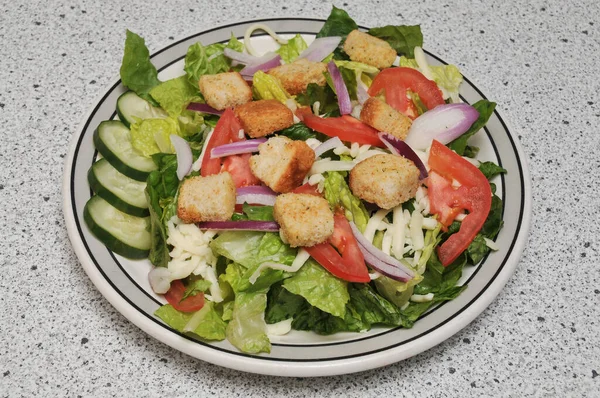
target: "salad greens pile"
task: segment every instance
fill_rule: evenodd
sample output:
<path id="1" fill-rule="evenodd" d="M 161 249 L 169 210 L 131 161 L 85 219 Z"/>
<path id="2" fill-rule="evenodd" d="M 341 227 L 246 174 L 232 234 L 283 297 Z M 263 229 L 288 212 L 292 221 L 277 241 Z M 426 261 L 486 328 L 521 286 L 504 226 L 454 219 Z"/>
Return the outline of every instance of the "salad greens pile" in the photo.
<path id="1" fill-rule="evenodd" d="M 220 232 L 210 243 L 210 248 L 217 258 L 216 272 L 224 300 L 218 303 L 207 300 L 201 310 L 190 313 L 178 311 L 170 304 L 160 307 L 155 314 L 175 330 L 206 340 L 227 340 L 241 351 L 249 353 L 269 352 L 271 348 L 267 325 L 289 320 L 293 329 L 329 334 L 345 331 L 358 332 L 377 326 L 410 328 L 418 318 L 435 304 L 456 298 L 467 286 L 457 286 L 465 266 L 479 263 L 490 251 L 485 239 L 494 239 L 502 226 L 502 200 L 494 194 L 491 209 L 484 226 L 465 252 L 446 268 L 440 263 L 435 248 L 459 230 L 461 222 L 455 221 L 445 232 L 438 228 L 425 234 L 425 245 L 421 261 L 425 271 L 408 282 L 400 282 L 382 275 L 369 283 L 350 283 L 335 277 L 311 258 L 296 272 L 265 268 L 254 283 L 249 280 L 261 264 L 269 261 L 291 266 L 299 251 L 284 243 L 277 233 L 237 231 Z M 133 32 L 127 31 L 124 55 L 120 73 L 124 85 L 157 108 L 157 117 L 138 121 L 130 127 L 133 146 L 145 156 L 151 157 L 157 167 L 147 178 L 146 195 L 150 210 L 152 245 L 148 259 L 157 267 L 168 267 L 172 247 L 168 242 L 168 222 L 176 213 L 178 191 L 181 183 L 177 176 L 177 159 L 168 138 L 172 133 L 189 141 L 195 160 L 199 157 L 207 134 L 215 124 L 219 117 L 186 110 L 190 102 L 205 102 L 197 86 L 201 75 L 239 70 L 223 52 L 225 48 L 242 51 L 245 45 L 232 36 L 228 42 L 205 45 L 198 42 L 189 47 L 185 60 L 184 75 L 164 82 L 159 80 L 156 68 L 152 65 L 144 40 Z M 334 7 L 331 14 L 316 37 L 342 36 L 342 44 L 328 57 L 336 62 L 352 99 L 357 100 L 357 83 L 369 85 L 378 70 L 372 66 L 350 61 L 342 49 L 343 39 L 359 26 L 344 10 Z M 364 231 L 373 213 L 373 208 L 354 195 L 348 185 L 346 172 L 324 172 L 323 195 L 332 208 L 342 207 L 347 220 L 354 222 L 360 231 Z M 400 56 L 400 66 L 418 69 L 414 48 L 423 46 L 423 38 L 419 25 L 374 27 L 367 32 L 389 43 Z M 319 101 L 320 113 L 326 116 L 340 116 L 335 89 L 328 75 L 328 85 L 309 84 L 305 92 L 294 97 L 298 104 L 310 106 Z M 468 139 L 483 127 L 494 111 L 495 103 L 483 100 L 472 105 L 479 113 L 479 118 L 466 133 L 447 145 L 459 155 L 474 157 L 479 149 L 468 145 Z M 255 76 L 253 91 L 256 99 L 276 99 L 284 103 L 291 97 L 273 76 L 258 71 Z M 463 77 L 454 65 L 430 67 L 436 84 L 449 92 L 457 93 Z M 273 220 L 273 208 L 269 206 L 252 206 L 245 204 L 242 212 L 234 215 L 234 220 Z M 307 46 L 303 38 L 297 35 L 276 51 L 285 63 L 293 62 Z M 301 122 L 277 133 L 295 140 L 323 139 L 323 135 L 312 130 Z M 187 296 L 208 292 L 212 282 L 191 275 L 184 281 Z M 491 162 L 482 162 L 479 167 L 488 179 L 507 171 Z M 377 231 L 373 243 L 381 248 L 384 233 Z M 434 294 L 427 301 L 411 300 L 411 296 Z M 414 211 L 414 198 L 402 206 L 410 212 Z M 335 159 L 349 155 L 330 155 Z M 418 96 L 412 98 L 418 106 Z"/>

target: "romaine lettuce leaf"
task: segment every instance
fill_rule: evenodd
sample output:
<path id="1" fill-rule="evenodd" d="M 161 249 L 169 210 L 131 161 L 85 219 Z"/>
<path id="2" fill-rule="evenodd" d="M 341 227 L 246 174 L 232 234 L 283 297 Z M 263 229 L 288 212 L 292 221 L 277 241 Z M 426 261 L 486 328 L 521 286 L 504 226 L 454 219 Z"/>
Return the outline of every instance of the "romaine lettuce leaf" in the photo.
<path id="1" fill-rule="evenodd" d="M 292 39 L 289 39 L 287 44 L 281 45 L 279 49 L 274 52 L 278 53 L 281 57 L 285 63 L 291 63 L 308 47 L 305 41 L 300 34 L 296 34 Z"/>
<path id="2" fill-rule="evenodd" d="M 296 101 L 302 105 L 311 106 L 318 101 L 320 105 L 319 108 L 319 114 L 325 114 L 331 116 L 339 116 L 339 105 L 334 91 L 329 84 L 324 86 L 320 86 L 314 83 L 309 83 L 307 87 L 306 93 L 301 93 L 296 96 Z"/>
<path id="3" fill-rule="evenodd" d="M 419 275 L 407 282 L 396 281 L 383 275 L 373 281 L 378 293 L 398 307 L 402 307 L 410 298 L 413 293 L 414 286 L 421 282 L 423 278 Z"/>
<path id="4" fill-rule="evenodd" d="M 476 133 L 482 128 L 483 128 L 493 113 L 496 105 L 496 103 L 485 100 L 481 100 L 472 105 L 479 113 L 479 117 L 465 133 L 448 144 L 448 147 L 457 153 L 462 156 L 467 146 L 468 139 Z"/>
<path id="5" fill-rule="evenodd" d="M 345 313 L 345 306 L 349 299 L 347 287 L 347 283 L 333 276 L 315 261 L 310 259 L 291 277 L 285 280 L 283 285 L 285 289 L 292 293 L 303 297 L 313 306 L 318 308 L 323 311 L 338 317 L 343 317 Z"/>
<path id="6" fill-rule="evenodd" d="M 324 195 L 332 209 L 334 209 L 341 205 L 344 209 L 346 218 L 350 221 L 353 221 L 361 232 L 364 232 L 369 219 L 369 214 L 361 200 L 353 195 L 343 176 L 340 172 L 328 172 L 325 177 L 324 188 Z"/>
<path id="7" fill-rule="evenodd" d="M 419 25 L 410 26 L 406 25 L 392 26 L 394 25 L 388 25 L 382 27 L 372 28 L 367 32 L 371 35 L 377 37 L 388 42 L 395 51 L 399 54 L 403 54 L 411 58 L 414 58 L 414 47 L 422 47 L 423 43 L 423 36 Z"/>
<path id="8" fill-rule="evenodd" d="M 508 171 L 491 161 L 481 162 L 478 168 L 485 175 L 488 180 L 494 177 L 499 174 L 508 173 L 506 172 Z"/>
<path id="9" fill-rule="evenodd" d="M 345 10 L 333 6 L 331 12 L 323 26 L 316 36 L 316 38 L 334 36 L 340 36 L 344 40 L 349 33 L 358 28 L 358 26 L 355 21 L 351 18 Z"/>
<path id="10" fill-rule="evenodd" d="M 242 207 L 243 212 L 247 217 L 245 218 L 249 220 L 262 221 L 274 221 L 273 212 L 273 206 L 254 206 L 244 203 Z"/>
<path id="11" fill-rule="evenodd" d="M 226 335 L 229 342 L 243 352 L 250 353 L 270 352 L 271 344 L 266 332 L 266 324 L 264 318 L 264 313 L 266 308 L 267 298 L 266 293 L 262 292 L 238 292 L 235 297 L 234 307 L 231 320 L 226 328 Z"/>
<path id="12" fill-rule="evenodd" d="M 451 65 L 440 65 L 436 66 L 428 65 L 433 75 L 433 79 L 436 83 L 448 95 L 444 98 L 458 93 L 460 84 L 463 82 L 463 78 L 457 66 L 449 64 Z M 407 67 L 420 70 L 419 66 L 415 59 L 409 58 L 404 56 L 400 57 L 399 66 L 403 67 Z"/>
<path id="13" fill-rule="evenodd" d="M 142 155 L 148 157 L 156 153 L 175 153 L 174 149 L 170 141 L 170 134 L 178 135 L 178 127 L 176 122 L 170 118 L 163 118 L 161 119 L 149 119 L 139 120 L 130 126 L 131 141 L 134 148 Z"/>
<path id="14" fill-rule="evenodd" d="M 224 48 L 229 48 L 239 52 L 243 51 L 243 44 L 232 34 L 230 40 L 226 45 L 222 43 L 215 43 L 208 46 L 203 46 L 199 41 L 189 47 L 185 58 L 185 64 L 184 68 L 189 82 L 194 88 L 198 88 L 198 81 L 201 76 L 207 74 L 215 74 L 229 71 L 231 66 L 231 61 L 223 53 Z"/>
<path id="15" fill-rule="evenodd" d="M 188 83 L 186 76 L 182 76 L 163 82 L 151 89 L 150 94 L 171 117 L 175 118 L 179 116 L 185 111 L 185 107 L 192 101 L 201 102 L 202 98 L 198 95 L 198 90 Z"/>
<path id="16" fill-rule="evenodd" d="M 288 99 L 291 98 L 290 94 L 286 91 L 277 77 L 265 73 L 261 71 L 257 71 L 253 76 L 253 84 L 252 89 L 255 99 L 261 100 L 274 99 L 284 104 L 285 104 Z"/>
<path id="17" fill-rule="evenodd" d="M 194 331 L 191 333 L 205 340 L 223 340 L 226 336 L 226 324 L 221 317 L 216 311 L 212 302 L 206 301 L 203 307 L 199 312 L 201 313 L 201 321 Z M 162 306 L 153 313 L 160 318 L 172 328 L 183 333 L 183 329 L 195 313 L 186 313 L 175 310 L 170 304 Z"/>
<path id="18" fill-rule="evenodd" d="M 315 138 L 316 136 L 315 132 L 302 123 L 297 123 L 285 129 L 278 132 L 279 135 L 283 135 L 293 140 L 300 140 L 305 141 L 309 138 Z"/>
<path id="19" fill-rule="evenodd" d="M 148 50 L 145 44 L 145 40 L 135 33 L 127 30 L 124 52 L 122 63 L 120 70 L 120 74 L 123 85 L 135 92 L 139 96 L 157 106 L 156 102 L 149 93 L 152 88 L 160 84 L 157 71 L 153 64 L 151 63 Z"/>

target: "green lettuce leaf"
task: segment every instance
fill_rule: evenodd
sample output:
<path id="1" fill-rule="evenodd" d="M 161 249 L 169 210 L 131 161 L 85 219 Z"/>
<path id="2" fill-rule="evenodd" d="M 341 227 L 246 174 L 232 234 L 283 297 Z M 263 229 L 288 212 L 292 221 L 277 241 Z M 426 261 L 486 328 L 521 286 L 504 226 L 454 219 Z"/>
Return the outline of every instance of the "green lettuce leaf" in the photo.
<path id="1" fill-rule="evenodd" d="M 152 156 L 153 160 L 159 169 L 151 172 L 147 179 L 147 183 L 145 191 L 146 196 L 149 206 L 150 214 L 152 242 L 149 255 L 149 259 L 153 265 L 158 266 L 166 267 L 170 259 L 168 246 L 166 242 L 167 238 L 167 231 L 166 226 L 167 222 L 176 212 L 177 197 L 176 197 L 180 182 L 177 176 L 177 162 L 176 155 L 159 153 Z"/>
<path id="2" fill-rule="evenodd" d="M 497 165 L 494 162 L 488 161 L 484 162 L 482 162 L 479 166 L 479 170 L 485 175 L 487 179 L 491 179 L 497 175 L 500 174 L 507 173 L 507 170 Z"/>
<path id="3" fill-rule="evenodd" d="M 468 139 L 476 133 L 482 128 L 483 128 L 493 113 L 496 105 L 496 103 L 485 100 L 481 100 L 472 105 L 479 113 L 479 117 L 466 132 L 456 139 L 448 144 L 448 147 L 460 155 L 463 155 L 467 146 Z"/>
<path id="4" fill-rule="evenodd" d="M 315 132 L 302 123 L 297 123 L 285 129 L 278 132 L 278 135 L 282 135 L 287 137 L 293 140 L 300 140 L 305 141 L 309 138 L 315 138 L 316 136 Z"/>
<path id="5" fill-rule="evenodd" d="M 377 37 L 388 42 L 395 51 L 399 54 L 404 54 L 410 58 L 414 58 L 414 48 L 418 46 L 423 47 L 423 36 L 419 25 L 410 26 L 404 25 L 395 26 L 391 25 L 381 27 L 372 28 L 367 32 L 371 35 Z"/>
<path id="6" fill-rule="evenodd" d="M 284 104 L 285 104 L 287 100 L 291 98 L 290 94 L 286 91 L 277 77 L 265 73 L 261 71 L 257 71 L 253 76 L 253 84 L 252 89 L 255 99 L 263 99 L 261 100 L 274 99 Z"/>
<path id="7" fill-rule="evenodd" d="M 159 153 L 174 153 L 175 151 L 170 141 L 170 134 L 180 135 L 177 124 L 172 118 L 164 118 L 160 119 L 149 119 L 139 120 L 130 126 L 131 139 L 132 145 L 138 152 L 144 156 L 149 157 L 154 154 Z"/>
<path id="8" fill-rule="evenodd" d="M 398 307 L 402 307 L 410 298 L 413 293 L 414 287 L 416 285 L 422 281 L 423 277 L 417 274 L 414 278 L 407 282 L 396 281 L 383 275 L 373 281 L 378 293 Z"/>
<path id="9" fill-rule="evenodd" d="M 318 101 L 320 105 L 319 108 L 319 114 L 325 114 L 329 116 L 339 116 L 339 107 L 336 95 L 330 85 L 320 86 L 315 83 L 309 83 L 307 87 L 306 93 L 301 93 L 296 96 L 296 101 L 302 105 L 312 107 L 313 104 Z"/>
<path id="10" fill-rule="evenodd" d="M 212 302 L 206 301 L 203 307 L 199 312 L 201 315 L 201 321 L 191 334 L 206 340 L 224 340 L 226 336 L 226 329 L 227 325 L 216 311 Z M 162 306 L 153 313 L 160 318 L 172 328 L 183 333 L 183 329 L 195 313 L 186 313 L 175 310 L 170 304 Z"/>
<path id="11" fill-rule="evenodd" d="M 189 82 L 194 88 L 198 88 L 198 81 L 201 76 L 207 74 L 215 74 L 229 71 L 231 67 L 231 61 L 223 53 L 224 48 L 229 48 L 239 52 L 243 51 L 243 44 L 236 39 L 232 34 L 230 40 L 226 45 L 222 43 L 215 43 L 205 47 L 199 41 L 189 47 L 185 58 L 185 64 L 184 68 Z"/>
<path id="12" fill-rule="evenodd" d="M 273 206 L 254 206 L 244 203 L 242 207 L 243 211 L 246 215 L 248 220 L 263 221 L 274 221 L 273 212 Z"/>
<path id="13" fill-rule="evenodd" d="M 148 50 L 145 44 L 145 40 L 135 33 L 127 30 L 124 53 L 122 63 L 120 70 L 120 74 L 123 85 L 135 92 L 139 96 L 155 105 L 156 103 L 149 93 L 152 88 L 160 84 L 157 71 L 153 64 L 151 63 Z"/>
<path id="14" fill-rule="evenodd" d="M 265 320 L 267 324 L 271 324 L 295 317 L 308 306 L 310 306 L 303 297 L 289 292 L 288 290 L 284 289 L 282 283 L 274 285 L 269 291 L 268 294 L 267 308 L 265 312 Z"/>
<path id="15" fill-rule="evenodd" d="M 232 318 L 226 328 L 226 335 L 229 342 L 243 352 L 250 353 L 270 352 L 271 344 L 266 332 L 266 324 L 264 318 L 264 312 L 266 308 L 267 296 L 265 292 L 238 292 L 235 297 L 234 307 L 232 314 Z"/>
<path id="16" fill-rule="evenodd" d="M 350 221 L 353 221 L 361 232 L 364 232 L 369 219 L 369 215 L 362 201 L 353 195 L 343 176 L 340 172 L 327 172 L 325 177 L 324 186 L 324 194 L 331 208 L 334 209 L 341 205 L 344 209 L 346 218 Z"/>
<path id="17" fill-rule="evenodd" d="M 279 49 L 274 52 L 278 53 L 281 57 L 285 63 L 291 63 L 308 47 L 305 41 L 300 34 L 296 34 L 292 39 L 289 39 L 287 44 L 281 45 Z"/>
<path id="18" fill-rule="evenodd" d="M 497 195 L 493 195 L 490 211 L 486 220 L 480 232 L 476 236 L 474 240 L 469 246 L 466 251 L 467 255 L 467 262 L 474 265 L 478 263 L 488 254 L 491 249 L 486 244 L 484 238 L 493 239 L 496 237 L 503 225 L 502 214 L 502 200 Z"/>
<path id="19" fill-rule="evenodd" d="M 184 111 L 187 105 L 194 100 L 198 102 L 202 100 L 198 95 L 198 91 L 187 82 L 186 76 L 182 76 L 163 82 L 151 89 L 150 94 L 170 116 L 175 118 L 181 115 Z"/>
<path id="20" fill-rule="evenodd" d="M 462 271 L 467 261 L 467 257 L 465 253 L 463 253 L 452 263 L 445 267 L 441 264 L 435 251 L 433 251 L 427 263 L 426 269 L 423 275 L 423 279 L 414 289 L 414 294 L 442 293 L 446 290 L 454 287 L 462 275 Z"/>
<path id="21" fill-rule="evenodd" d="M 354 30 L 358 29 L 358 26 L 354 20 L 349 16 L 347 12 L 342 9 L 333 6 L 331 12 L 323 26 L 316 36 L 316 38 L 334 36 L 338 36 L 342 37 L 342 41 L 346 38 L 348 34 Z"/>
<path id="22" fill-rule="evenodd" d="M 347 288 L 347 283 L 335 277 L 313 260 L 310 259 L 291 277 L 284 281 L 284 288 L 290 292 L 304 297 L 311 305 L 318 308 L 323 311 L 338 317 L 343 317 L 345 313 L 345 304 L 349 301 L 349 296 Z"/>

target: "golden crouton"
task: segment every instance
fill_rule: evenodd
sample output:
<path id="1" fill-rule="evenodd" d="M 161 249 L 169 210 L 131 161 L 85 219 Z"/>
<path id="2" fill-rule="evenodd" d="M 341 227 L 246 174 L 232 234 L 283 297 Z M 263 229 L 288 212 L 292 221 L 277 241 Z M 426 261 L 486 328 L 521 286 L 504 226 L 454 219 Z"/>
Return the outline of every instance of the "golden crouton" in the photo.
<path id="1" fill-rule="evenodd" d="M 291 63 L 282 65 L 269 70 L 267 73 L 276 77 L 280 80 L 284 88 L 289 94 L 294 95 L 305 92 L 308 84 L 313 83 L 323 86 L 327 83 L 323 73 L 326 72 L 326 64 L 319 62 L 313 62 L 302 58 Z"/>
<path id="2" fill-rule="evenodd" d="M 344 43 L 343 48 L 352 61 L 361 62 L 381 69 L 386 68 L 391 66 L 395 60 L 397 55 L 396 51 L 385 41 L 358 30 L 353 30 L 347 37 Z"/>
<path id="3" fill-rule="evenodd" d="M 280 235 L 283 241 L 288 243 L 292 247 L 305 246 L 309 247 L 324 242 L 333 234 L 334 224 L 334 217 L 327 201 L 323 197 L 307 194 L 288 193 L 277 196 L 273 211 L 274 219 L 280 226 Z"/>
<path id="4" fill-rule="evenodd" d="M 180 219 L 186 223 L 200 222 L 205 221 L 225 221 L 230 219 L 234 211 L 236 199 L 236 188 L 233 180 L 231 176 L 227 171 L 222 173 L 205 177 L 197 176 L 186 179 L 181 186 L 179 193 L 177 207 L 177 214 Z"/>
<path id="5" fill-rule="evenodd" d="M 360 120 L 379 131 L 388 133 L 402 140 L 405 139 L 412 124 L 412 121 L 405 115 L 399 112 L 380 99 L 372 96 L 371 98 L 364 102 L 360 115 Z"/>
<path id="6" fill-rule="evenodd" d="M 386 209 L 390 209 L 399 205 L 414 197 L 420 184 L 419 178 L 420 174 L 419 170 L 413 162 L 403 157 L 389 154 L 382 154 L 373 156 L 362 161 L 355 166 L 350 172 L 349 185 L 353 194 L 366 201 L 377 204 L 381 208 Z"/>
<path id="7" fill-rule="evenodd" d="M 254 138 L 262 137 L 277 131 L 290 127 L 294 123 L 292 110 L 276 100 L 261 100 L 257 101 L 252 101 L 239 106 L 234 109 L 235 114 L 240 121 L 245 133 Z"/>
<path id="8" fill-rule="evenodd" d="M 288 192 L 299 186 L 306 175 L 314 163 L 315 157 L 314 151 L 303 141 L 298 141 L 292 140 L 284 136 L 277 136 L 269 138 L 268 141 L 259 145 L 259 154 L 255 155 L 250 158 L 250 166 L 252 173 L 274 191 L 282 193 Z"/>
<path id="9" fill-rule="evenodd" d="M 213 75 L 202 75 L 199 80 L 199 89 L 208 105 L 218 110 L 223 110 L 227 108 L 246 103 L 252 100 L 252 92 L 248 84 L 238 72 L 227 72 Z"/>

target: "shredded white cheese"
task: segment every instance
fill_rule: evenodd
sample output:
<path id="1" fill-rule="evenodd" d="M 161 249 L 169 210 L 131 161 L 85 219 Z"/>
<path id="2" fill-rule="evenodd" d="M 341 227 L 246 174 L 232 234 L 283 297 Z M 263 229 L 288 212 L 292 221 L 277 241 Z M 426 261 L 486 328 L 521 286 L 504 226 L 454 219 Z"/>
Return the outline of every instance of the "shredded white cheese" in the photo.
<path id="1" fill-rule="evenodd" d="M 285 320 L 272 324 L 266 324 L 266 332 L 268 336 L 281 336 L 286 334 L 291 331 L 293 318 L 288 318 L 290 319 Z"/>
<path id="2" fill-rule="evenodd" d="M 487 247 L 494 251 L 498 251 L 500 248 L 495 241 L 492 240 L 484 237 L 484 241 L 485 241 Z"/>
<path id="3" fill-rule="evenodd" d="M 430 294 L 422 295 L 414 294 L 410 297 L 410 301 L 415 302 L 421 303 L 426 302 L 432 301 L 434 297 L 434 294 L 432 293 L 428 293 Z"/>
<path id="4" fill-rule="evenodd" d="M 262 55 L 258 53 L 251 44 L 250 38 L 252 34 L 255 30 L 262 30 L 267 33 L 280 44 L 287 44 L 288 41 L 275 33 L 270 27 L 264 24 L 254 24 L 249 27 L 246 31 L 244 37 L 244 45 L 249 54 L 254 56 L 258 56 Z"/>

